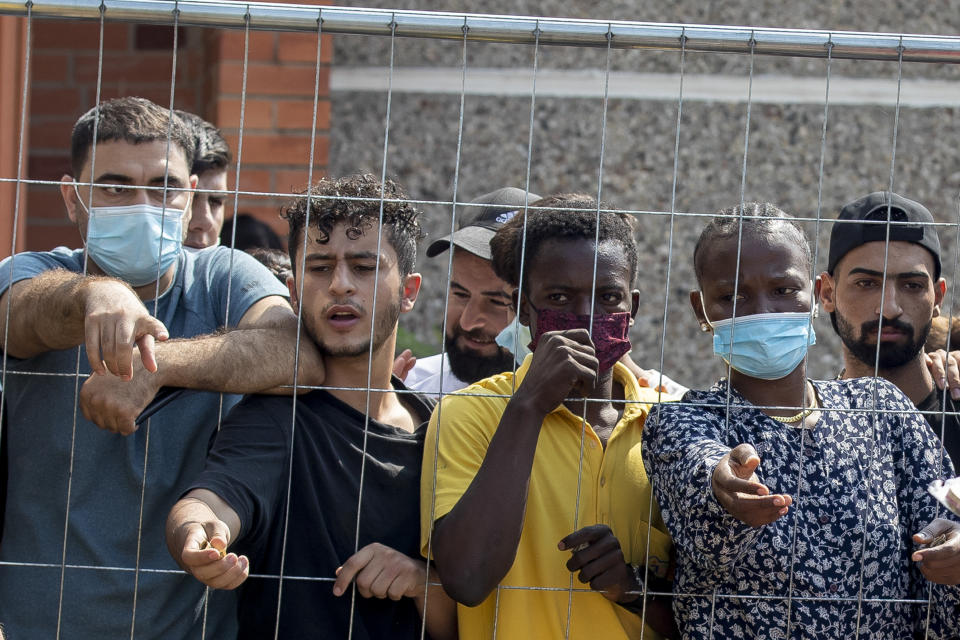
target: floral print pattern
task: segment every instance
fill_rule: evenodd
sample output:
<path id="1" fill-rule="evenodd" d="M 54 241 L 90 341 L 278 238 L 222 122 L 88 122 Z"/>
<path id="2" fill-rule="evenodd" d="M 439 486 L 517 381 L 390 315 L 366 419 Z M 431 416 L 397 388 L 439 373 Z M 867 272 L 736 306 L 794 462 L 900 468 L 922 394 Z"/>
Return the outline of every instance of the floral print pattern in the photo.
<path id="1" fill-rule="evenodd" d="M 936 437 L 905 395 L 890 383 L 874 378 L 814 383 L 821 409 L 816 426 L 806 429 L 772 420 L 721 380 L 708 391 L 689 391 L 680 403 L 659 404 L 645 422 L 643 456 L 664 519 L 676 545 L 678 556 L 674 608 L 684 638 L 790 638 L 900 640 L 914 636 L 939 639 L 960 637 L 960 589 L 928 583 L 909 556 L 916 546 L 910 538 L 935 517 L 950 517 L 925 490 L 932 479 L 953 476 L 953 468 Z M 718 503 L 712 491 L 712 472 L 720 459 L 739 443 L 752 443 L 762 460 L 757 475 L 774 492 L 792 495 L 794 502 L 787 515 L 770 524 L 755 529 L 730 516 Z"/>

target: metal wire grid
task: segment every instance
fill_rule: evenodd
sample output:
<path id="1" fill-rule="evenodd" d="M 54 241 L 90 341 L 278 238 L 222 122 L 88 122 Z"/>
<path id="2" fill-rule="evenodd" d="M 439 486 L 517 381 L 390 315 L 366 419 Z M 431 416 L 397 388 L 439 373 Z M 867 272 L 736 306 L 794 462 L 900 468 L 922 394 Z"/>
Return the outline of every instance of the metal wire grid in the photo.
<path id="1" fill-rule="evenodd" d="M 899 88 L 904 60 L 956 62 L 960 53 L 959 38 L 725 27 L 668 25 L 453 14 L 301 7 L 292 5 L 216 2 L 173 2 L 125 0 L 116 2 L 86 3 L 29 2 L 25 5 L 0 1 L 0 12 L 27 16 L 26 75 L 29 79 L 32 24 L 38 16 L 95 17 L 100 21 L 100 47 L 98 65 L 98 101 L 103 58 L 103 26 L 107 20 L 131 20 L 174 25 L 243 26 L 245 38 L 235 200 L 239 195 L 262 196 L 295 195 L 239 190 L 250 29 L 295 29 L 316 31 L 317 51 L 313 129 L 315 137 L 320 61 L 320 37 L 325 33 L 351 33 L 374 34 L 390 38 L 390 79 L 394 72 L 394 44 L 396 37 L 457 38 L 462 42 L 461 84 L 456 167 L 451 201 L 415 200 L 416 204 L 441 204 L 451 208 L 450 231 L 455 230 L 458 210 L 469 203 L 459 202 L 458 192 L 468 46 L 471 41 L 480 40 L 533 44 L 526 182 L 529 192 L 534 132 L 538 56 L 542 44 L 606 47 L 605 87 L 609 87 L 610 53 L 613 48 L 648 47 L 678 51 L 680 62 L 671 200 L 670 211 L 630 210 L 633 215 L 669 216 L 670 236 L 660 345 L 665 343 L 675 222 L 682 217 L 710 217 L 711 213 L 676 210 L 676 198 L 682 130 L 684 62 L 688 51 L 740 52 L 749 55 L 751 88 L 755 56 L 763 54 L 825 57 L 827 89 L 824 94 L 817 210 L 815 217 L 798 219 L 813 221 L 820 235 L 823 165 L 828 130 L 830 65 L 834 58 L 893 60 L 897 62 L 898 97 L 892 132 L 889 186 L 894 189 L 899 108 Z M 39 568 L 80 569 L 94 569 L 140 573 L 173 573 L 139 566 L 88 567 L 66 563 L 66 543 L 70 517 L 68 489 L 67 511 L 64 515 L 64 547 L 59 565 L 40 563 L 6 563 Z M 0 180 L 22 184 L 59 184 L 23 178 L 23 144 L 29 81 L 24 84 L 17 176 Z M 741 177 L 741 206 L 746 198 L 752 100 L 748 92 Z M 590 590 L 577 586 L 571 573 L 569 588 L 559 590 L 535 585 L 498 587 L 497 598 L 501 590 L 534 590 L 568 592 L 567 625 L 568 638 L 573 594 Z M 858 607 L 875 600 L 863 597 L 862 586 L 857 598 L 809 598 L 792 594 L 793 568 L 796 550 L 794 538 L 787 601 L 858 601 Z M 608 101 L 605 89 L 597 181 L 597 200 L 603 195 L 603 163 Z M 393 91 L 388 87 L 381 178 L 386 177 L 389 165 L 390 107 Z M 280 580 L 280 588 L 286 580 L 333 581 L 332 577 L 281 574 L 253 576 Z M 700 597 L 783 600 L 782 595 L 686 594 Z M 170 109 L 175 99 L 177 46 L 174 42 L 170 92 Z M 75 402 L 83 376 L 79 372 L 79 349 L 75 374 L 34 374 L 74 376 Z M 13 225 L 16 232 L 21 207 L 18 188 Z M 581 426 L 581 458 L 578 483 L 582 480 L 584 422 Z M 309 387 L 298 383 L 295 372 L 293 388 L 344 389 L 340 387 Z M 134 599 L 130 635 L 134 637 L 137 605 Z M 312 139 L 308 173 L 312 183 L 314 160 Z M 359 544 L 360 506 L 358 502 L 355 551 Z M 960 214 L 957 223 L 937 223 L 955 229 L 960 239 Z M 7 366 L 5 353 L 0 381 L 6 385 Z M 366 387 L 368 408 L 372 390 L 369 375 Z M 955 251 L 953 276 L 960 275 Z M 659 361 L 663 370 L 665 349 L 661 346 Z M 448 281 L 452 272 L 452 255 L 447 264 Z M 642 597 L 657 594 L 643 586 Z M 785 627 L 789 636 L 792 621 L 788 614 Z M 888 602 L 924 603 L 912 600 L 884 600 Z M 292 403 L 292 425 L 295 421 L 296 403 Z M 145 524 L 141 510 L 138 534 Z M 380 196 L 381 215 L 387 199 Z M 79 183 L 92 191 L 94 183 Z M 728 395 L 726 411 L 734 407 Z M 95 162 L 96 144 L 90 161 Z M 597 215 L 606 210 L 598 206 Z"/>

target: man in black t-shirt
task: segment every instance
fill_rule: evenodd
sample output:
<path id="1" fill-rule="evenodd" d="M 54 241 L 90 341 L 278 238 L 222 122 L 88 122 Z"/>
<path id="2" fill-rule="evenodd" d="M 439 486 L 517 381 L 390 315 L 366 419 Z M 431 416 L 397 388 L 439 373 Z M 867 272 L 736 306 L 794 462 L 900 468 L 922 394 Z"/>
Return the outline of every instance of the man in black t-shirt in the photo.
<path id="1" fill-rule="evenodd" d="M 821 274 L 817 286 L 819 297 L 843 343 L 844 370 L 839 377 L 848 378 L 877 375 L 890 381 L 902 390 L 923 414 L 957 467 L 960 463 L 960 417 L 950 393 L 941 391 L 929 368 L 923 348 L 934 317 L 938 316 L 946 289 L 946 282 L 941 276 L 940 244 L 932 215 L 922 204 L 890 192 L 875 192 L 844 206 L 832 228 L 827 271 Z"/>
<path id="2" fill-rule="evenodd" d="M 290 226 L 289 245 L 295 276 L 287 281 L 306 333 L 323 352 L 327 387 L 294 397 L 250 395 L 229 413 L 210 450 L 204 471 L 169 514 L 166 541 L 173 557 L 187 571 L 210 587 L 230 589 L 240 586 L 240 638 L 273 637 L 276 628 L 280 638 L 318 637 L 368 639 L 421 637 L 421 615 L 430 638 L 456 637 L 455 608 L 419 555 L 419 481 L 425 423 L 432 407 L 391 376 L 399 314 L 412 309 L 420 287 L 420 275 L 413 272 L 417 242 L 422 235 L 415 211 L 398 185 L 366 175 L 333 180 L 324 179 L 284 210 Z M 359 597 L 351 597 L 351 582 Z"/>

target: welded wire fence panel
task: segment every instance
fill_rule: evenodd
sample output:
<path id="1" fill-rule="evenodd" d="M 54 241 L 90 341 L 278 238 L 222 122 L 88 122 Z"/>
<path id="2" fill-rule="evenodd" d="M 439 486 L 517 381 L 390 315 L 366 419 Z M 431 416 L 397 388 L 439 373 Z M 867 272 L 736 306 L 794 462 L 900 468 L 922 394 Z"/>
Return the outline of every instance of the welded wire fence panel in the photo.
<path id="1" fill-rule="evenodd" d="M 390 192 L 336 195 L 349 205 L 367 201 L 376 224 L 345 236 L 377 259 L 358 267 L 391 284 L 343 292 L 317 284 L 338 238 L 291 237 L 296 338 L 290 362 L 301 363 L 316 341 L 326 354 L 324 384 L 312 384 L 293 366 L 282 393 L 330 393 L 323 412 L 311 410 L 311 395 L 267 401 L 282 449 L 270 469 L 235 459 L 234 478 L 274 476 L 276 490 L 254 509 L 233 504 L 234 515 L 271 513 L 265 530 L 236 529 L 273 564 L 256 557 L 239 608 L 241 625 L 254 619 L 276 637 L 292 637 L 311 589 L 333 589 L 343 557 L 321 559 L 330 572 L 310 572 L 302 541 L 330 537 L 354 554 L 384 530 L 405 528 L 409 557 L 432 556 L 440 567 L 426 581 L 470 605 L 457 607 L 461 638 L 652 636 L 672 590 L 677 622 L 688 637 L 729 637 L 758 611 L 768 617 L 756 634 L 882 637 L 908 629 L 926 637 L 956 637 L 960 623 L 942 617 L 958 593 L 925 580 L 909 554 L 921 544 L 908 539 L 934 516 L 945 517 L 924 491 L 926 481 L 950 473 L 939 440 L 949 441 L 957 416 L 917 356 L 894 366 L 875 345 L 885 340 L 913 357 L 935 312 L 952 319 L 959 227 L 956 136 L 960 37 L 652 23 L 213 1 L 0 2 L 0 12 L 20 19 L 26 34 L 19 142 L 16 174 L 0 177 L 17 188 L 7 216 L 15 248 L 83 247 L 81 237 L 56 214 L 61 200 L 87 202 L 117 177 L 96 173 L 97 161 L 111 162 L 111 140 L 92 144 L 87 174 L 69 163 L 69 125 L 102 99 L 145 94 L 164 109 L 192 110 L 222 128 L 233 153 L 226 196 L 227 217 L 249 212 L 284 233 L 276 214 L 321 177 L 363 173 L 402 184 L 427 236 L 415 255 L 420 289 L 400 271 Z M 0 379 L 6 398 L 0 413 L 7 504 L 0 555 L 0 620 L 12 637 L 72 637 L 94 627 L 134 638 L 189 632 L 189 637 L 229 636 L 236 601 L 182 573 L 165 548 L 165 523 L 170 506 L 194 483 L 236 394 L 177 396 L 129 436 L 101 431 L 85 417 L 80 400 L 91 374 L 83 350 L 43 340 L 18 348 L 12 287 L 52 268 L 20 253 L 3 276 L 6 349 Z M 506 356 L 506 375 L 452 397 L 446 385 L 428 395 L 441 401 L 418 433 L 423 468 L 382 444 L 398 413 L 423 423 L 404 388 L 398 406 L 383 392 L 396 346 L 469 383 L 481 378 L 470 354 L 495 352 L 492 341 L 512 317 L 509 290 L 487 265 L 464 270 L 462 251 L 425 254 L 427 244 L 454 233 L 478 208 L 471 200 L 504 186 L 529 192 L 513 209 L 523 228 L 516 295 L 528 324 L 584 276 L 586 330 L 599 345 L 601 312 L 631 312 L 632 375 L 618 365 L 613 386 L 538 418 L 526 441 L 501 435 L 496 427 L 530 428 L 510 415 L 531 398 L 530 366 Z M 944 292 L 924 260 L 903 266 L 903 246 L 918 247 L 917 220 L 874 219 L 888 242 L 847 291 L 838 283 L 817 320 L 813 292 L 822 293 L 841 206 L 869 192 L 899 192 L 928 206 L 939 242 Z M 716 321 L 733 317 L 730 341 L 745 327 L 735 319 L 778 310 L 811 315 L 818 343 L 804 354 L 793 394 L 772 392 L 761 374 L 738 373 L 713 354 Z M 784 513 L 750 528 L 722 498 L 711 469 L 737 444 L 753 445 L 761 459 L 758 481 L 790 500 Z M 636 572 L 613 572 L 644 607 L 613 605 L 565 564 L 581 547 L 556 549 L 566 534 L 606 524 Z M 214 325 L 171 328 L 171 338 L 188 338 L 236 325 L 254 304 L 241 259 L 225 252 L 222 284 L 211 288 L 223 312 Z M 539 215 L 586 217 L 591 255 L 573 266 L 537 250 Z M 339 596 L 346 637 L 368 636 L 369 596 L 362 587 Z M 627 257 L 635 246 L 635 299 L 611 301 L 609 253 Z M 341 458 L 321 448 L 328 417 L 357 428 L 351 456 Z M 696 240 L 718 210 L 732 208 L 733 224 L 702 247 L 712 262 L 693 265 Z M 805 384 L 834 378 L 858 361 L 857 374 L 881 373 L 908 393 L 912 404 L 880 382 Z M 149 313 L 176 315 L 163 279 L 141 294 Z M 182 352 L 215 369 L 258 364 L 185 345 Z M 795 232 L 757 218 L 750 202 L 772 202 L 796 222 Z M 426 619 L 447 603 L 422 583 L 414 591 Z M 536 195 L 585 194 L 589 206 L 535 205 Z M 614 211 L 625 212 L 630 231 L 597 244 Z M 761 274 L 756 259 L 785 236 L 797 251 L 775 253 Z M 152 187 L 170 210 L 171 168 Z M 760 280 L 778 292 L 780 302 L 756 305 Z M 854 286 L 878 292 L 851 316 Z M 638 452 L 647 419 L 662 427 L 648 434 L 645 469 Z M 680 399 L 684 387 L 703 390 L 727 375 L 736 382 Z M 406 484 L 395 492 L 381 484 L 385 466 Z M 332 194 L 306 198 L 309 220 Z M 939 408 L 924 421 L 913 410 L 923 399 Z M 91 274 L 89 257 L 78 251 L 72 271 Z M 315 503 L 334 493 L 341 480 L 344 494 L 335 504 Z M 430 623 L 407 622 L 412 635 L 424 636 Z M 57 39 L 68 19 L 76 42 Z M 478 298 L 496 298 L 496 309 L 478 307 Z M 927 298 L 901 298 L 922 288 Z"/>

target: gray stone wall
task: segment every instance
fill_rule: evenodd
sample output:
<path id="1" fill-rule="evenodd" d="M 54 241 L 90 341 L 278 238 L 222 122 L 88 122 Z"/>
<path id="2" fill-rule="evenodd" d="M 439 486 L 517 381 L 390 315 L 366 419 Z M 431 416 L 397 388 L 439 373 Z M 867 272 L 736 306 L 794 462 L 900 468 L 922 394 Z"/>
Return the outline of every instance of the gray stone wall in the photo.
<path id="1" fill-rule="evenodd" d="M 642 306 L 633 332 L 634 354 L 642 366 L 657 367 L 690 386 L 706 386 L 722 373 L 711 353 L 710 341 L 698 331 L 687 298 L 695 284 L 690 263 L 693 245 L 707 214 L 745 200 L 769 200 L 803 219 L 810 238 L 816 238 L 816 268 L 824 269 L 830 222 L 843 202 L 889 185 L 896 110 L 888 106 L 829 106 L 826 141 L 821 145 L 824 105 L 752 105 L 745 179 L 743 173 L 747 104 L 687 101 L 683 104 L 676 177 L 674 171 L 678 105 L 676 101 L 609 100 L 603 136 L 604 100 L 536 97 L 531 144 L 531 97 L 466 96 L 461 114 L 460 95 L 394 93 L 391 104 L 387 174 L 400 180 L 414 199 L 429 201 L 467 200 L 500 186 L 525 186 L 540 194 L 584 190 L 621 209 L 662 213 L 638 215 Z M 932 2 L 921 7 L 893 1 L 816 3 L 575 1 L 474 3 L 398 1 L 375 6 L 553 16 L 953 34 L 960 19 L 959 2 Z M 958 204 L 960 111 L 943 108 L 901 108 L 897 125 L 894 189 L 927 204 L 939 221 L 959 224 Z M 383 92 L 335 92 L 333 98 L 330 171 L 335 174 L 382 170 L 387 96 Z M 438 259 L 419 259 L 426 282 L 415 312 L 402 318 L 402 325 L 424 343 L 439 345 L 447 263 L 445 253 Z M 395 66 L 462 66 L 463 43 L 399 38 L 395 44 Z M 337 35 L 334 62 L 338 68 L 389 64 L 389 38 Z M 534 47 L 470 42 L 466 48 L 469 67 L 531 68 Z M 542 47 L 537 61 L 541 69 L 605 69 L 607 51 L 569 47 Z M 611 69 L 667 73 L 679 70 L 678 52 L 613 50 Z M 818 321 L 818 345 L 811 353 L 811 374 L 816 377 L 833 376 L 839 368 L 838 343 L 826 317 Z M 690 53 L 684 71 L 748 76 L 750 56 Z M 757 56 L 753 73 L 823 77 L 825 60 Z M 897 78 L 897 63 L 833 61 L 832 77 Z M 956 65 L 904 64 L 903 78 L 958 78 Z M 941 228 L 945 276 L 956 281 L 958 226 Z M 451 205 L 423 205 L 431 238 L 450 232 Z"/>

